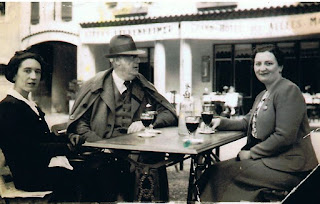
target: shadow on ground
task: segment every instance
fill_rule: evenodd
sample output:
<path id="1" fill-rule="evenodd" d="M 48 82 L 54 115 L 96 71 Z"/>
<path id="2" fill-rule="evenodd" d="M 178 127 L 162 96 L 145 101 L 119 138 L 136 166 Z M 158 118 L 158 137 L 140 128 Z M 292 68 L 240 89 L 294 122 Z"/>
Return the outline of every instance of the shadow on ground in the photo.
<path id="1" fill-rule="evenodd" d="M 183 171 L 179 170 L 179 163 L 176 168 L 175 166 L 171 166 L 167 168 L 169 185 L 169 191 L 170 201 L 186 201 L 187 199 L 187 192 L 189 177 L 190 159 L 184 161 L 184 167 Z"/>

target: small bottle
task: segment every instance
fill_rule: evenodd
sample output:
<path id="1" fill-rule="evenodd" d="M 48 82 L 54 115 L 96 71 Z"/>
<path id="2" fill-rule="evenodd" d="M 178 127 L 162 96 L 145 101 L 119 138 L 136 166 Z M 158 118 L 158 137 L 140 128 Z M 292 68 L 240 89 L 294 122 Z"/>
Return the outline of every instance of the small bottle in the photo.
<path id="1" fill-rule="evenodd" d="M 189 116 L 193 115 L 194 109 L 194 104 L 189 91 L 190 86 L 187 83 L 186 88 L 186 90 L 183 96 L 184 96 L 183 100 L 181 101 L 179 114 L 178 133 L 181 136 L 188 136 L 189 134 L 186 126 L 185 119 L 186 116 Z"/>

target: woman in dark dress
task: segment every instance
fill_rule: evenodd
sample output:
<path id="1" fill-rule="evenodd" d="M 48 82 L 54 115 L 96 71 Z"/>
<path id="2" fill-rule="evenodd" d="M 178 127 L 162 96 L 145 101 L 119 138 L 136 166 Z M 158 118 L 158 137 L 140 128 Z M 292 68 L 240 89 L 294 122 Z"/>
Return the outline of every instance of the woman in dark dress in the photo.
<path id="1" fill-rule="evenodd" d="M 0 103 L 0 124 L 1 128 L 0 141 L 0 146 L 5 156 L 6 161 L 12 173 L 16 188 L 27 191 L 42 191 L 53 190 L 53 199 L 64 201 L 76 201 L 77 196 L 76 187 L 76 180 L 72 171 L 73 168 L 68 161 L 67 156 L 71 154 L 72 145 L 68 143 L 68 137 L 57 136 L 50 132 L 42 111 L 30 98 L 30 93 L 34 91 L 38 87 L 41 77 L 42 69 L 44 64 L 42 58 L 38 55 L 29 51 L 18 51 L 12 58 L 6 68 L 5 75 L 8 80 L 14 84 L 14 88 L 9 91 L 7 96 Z"/>
<path id="2" fill-rule="evenodd" d="M 221 118 L 213 119 L 213 127 L 222 130 L 242 130 L 247 132 L 247 143 L 238 154 L 237 158 L 217 163 L 210 168 L 203 176 L 199 185 L 207 184 L 202 188 L 201 201 L 227 202 L 238 201 L 265 201 L 262 192 L 272 189 L 283 191 L 289 191 L 301 181 L 307 174 L 312 169 L 317 165 L 317 160 L 309 137 L 303 139 L 303 137 L 310 132 L 306 109 L 306 105 L 300 89 L 292 82 L 282 77 L 283 61 L 283 56 L 278 47 L 271 45 L 266 45 L 255 50 L 254 71 L 259 81 L 265 85 L 266 89 L 259 94 L 256 99 L 250 112 L 242 119 L 237 120 Z"/>

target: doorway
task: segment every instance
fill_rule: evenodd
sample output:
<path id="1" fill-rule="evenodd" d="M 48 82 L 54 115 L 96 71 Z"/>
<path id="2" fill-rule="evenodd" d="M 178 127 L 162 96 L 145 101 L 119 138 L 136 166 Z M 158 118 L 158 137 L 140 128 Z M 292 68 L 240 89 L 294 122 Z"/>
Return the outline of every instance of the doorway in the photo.
<path id="1" fill-rule="evenodd" d="M 69 112 L 68 86 L 69 82 L 77 78 L 77 47 L 71 44 L 57 41 L 51 41 L 33 45 L 31 48 L 33 51 L 39 53 L 43 57 L 46 64 L 43 69 L 42 78 L 43 79 L 40 83 L 39 89 L 34 93 L 34 98 L 43 111 L 47 113 L 64 113 L 68 114 Z"/>

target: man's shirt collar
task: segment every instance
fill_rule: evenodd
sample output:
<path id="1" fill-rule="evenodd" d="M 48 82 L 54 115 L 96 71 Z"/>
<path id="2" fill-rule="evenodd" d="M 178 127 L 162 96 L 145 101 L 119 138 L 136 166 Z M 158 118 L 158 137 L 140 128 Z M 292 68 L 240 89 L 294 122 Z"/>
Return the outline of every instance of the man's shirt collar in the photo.
<path id="1" fill-rule="evenodd" d="M 128 88 L 124 85 L 124 80 L 120 78 L 114 70 L 113 69 L 112 74 L 113 80 L 117 88 L 121 95 L 126 89 Z"/>

